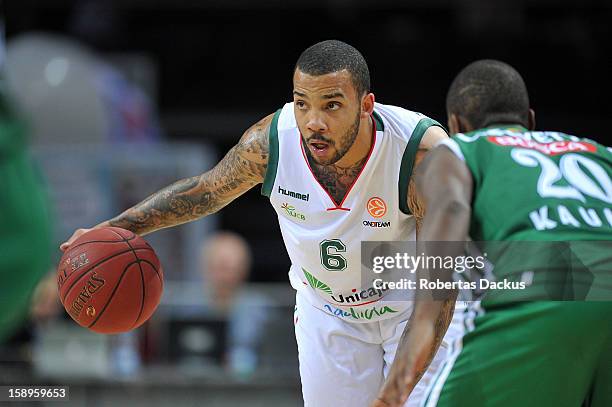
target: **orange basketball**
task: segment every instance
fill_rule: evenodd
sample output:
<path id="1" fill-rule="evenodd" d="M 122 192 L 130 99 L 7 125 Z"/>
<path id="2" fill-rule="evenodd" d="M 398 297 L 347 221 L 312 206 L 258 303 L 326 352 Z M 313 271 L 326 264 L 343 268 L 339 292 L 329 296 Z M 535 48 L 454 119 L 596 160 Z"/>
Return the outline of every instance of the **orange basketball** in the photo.
<path id="1" fill-rule="evenodd" d="M 92 230 L 79 237 L 64 253 L 57 270 L 57 280 L 60 299 L 69 315 L 80 325 L 98 333 L 114 334 L 129 331 L 136 328 L 149 319 L 159 304 L 163 288 L 163 272 L 156 254 L 149 244 L 142 238 L 130 231 L 114 227 L 107 227 Z"/>

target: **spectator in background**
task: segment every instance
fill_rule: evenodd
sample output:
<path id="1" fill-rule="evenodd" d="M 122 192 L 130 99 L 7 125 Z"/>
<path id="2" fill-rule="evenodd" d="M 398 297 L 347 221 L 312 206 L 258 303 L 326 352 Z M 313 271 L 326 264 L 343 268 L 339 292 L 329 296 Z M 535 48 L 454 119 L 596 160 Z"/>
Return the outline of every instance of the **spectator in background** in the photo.
<path id="1" fill-rule="evenodd" d="M 240 236 L 232 232 L 222 231 L 214 234 L 202 244 L 200 270 L 203 276 L 204 284 L 204 289 L 207 294 L 208 308 L 212 311 L 227 318 L 229 322 L 227 365 L 232 372 L 241 375 L 248 375 L 254 371 L 257 366 L 257 351 L 261 343 L 270 310 L 270 305 L 263 296 L 251 291 L 246 284 L 249 276 L 252 261 L 250 248 L 245 240 Z"/>

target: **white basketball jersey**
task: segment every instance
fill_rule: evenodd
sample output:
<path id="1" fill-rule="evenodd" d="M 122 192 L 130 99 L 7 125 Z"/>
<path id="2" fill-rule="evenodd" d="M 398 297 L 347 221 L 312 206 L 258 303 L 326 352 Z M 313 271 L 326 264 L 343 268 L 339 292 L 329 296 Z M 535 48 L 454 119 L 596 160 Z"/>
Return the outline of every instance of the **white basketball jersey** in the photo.
<path id="1" fill-rule="evenodd" d="M 427 128 L 438 123 L 421 114 L 393 106 L 375 103 L 373 118 L 374 126 L 373 142 L 365 165 L 341 202 L 335 202 L 315 177 L 308 163 L 295 117 L 293 103 L 288 103 L 274 115 L 270 131 L 270 156 L 262 193 L 268 196 L 278 216 L 281 232 L 292 264 L 289 274 L 292 286 L 301 292 L 313 306 L 351 322 L 370 322 L 388 318 L 413 306 L 407 301 L 399 303 L 380 300 L 386 295 L 384 291 L 373 288 L 370 281 L 361 285 L 361 241 L 397 241 L 416 240 L 415 221 L 407 205 L 408 182 L 420 140 Z"/>

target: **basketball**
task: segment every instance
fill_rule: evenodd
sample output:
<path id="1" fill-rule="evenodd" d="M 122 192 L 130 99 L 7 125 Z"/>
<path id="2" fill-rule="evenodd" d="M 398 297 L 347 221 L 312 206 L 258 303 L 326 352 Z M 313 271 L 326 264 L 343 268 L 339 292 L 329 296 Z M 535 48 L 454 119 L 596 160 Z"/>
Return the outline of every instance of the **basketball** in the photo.
<path id="1" fill-rule="evenodd" d="M 149 319 L 159 304 L 163 288 L 163 272 L 156 254 L 149 244 L 142 238 L 130 231 L 114 227 L 106 227 L 89 231 L 78 238 L 64 253 L 57 270 L 58 291 L 62 304 L 69 315 L 80 325 L 98 333 L 113 334 L 129 331 L 138 327 Z"/>

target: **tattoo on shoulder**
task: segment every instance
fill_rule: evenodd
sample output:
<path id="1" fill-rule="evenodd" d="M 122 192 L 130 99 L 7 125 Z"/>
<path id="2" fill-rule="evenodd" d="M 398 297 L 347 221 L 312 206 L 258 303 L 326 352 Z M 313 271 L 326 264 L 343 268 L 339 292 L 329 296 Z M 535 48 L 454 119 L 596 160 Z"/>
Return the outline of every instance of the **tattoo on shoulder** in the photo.
<path id="1" fill-rule="evenodd" d="M 246 131 L 237 145 L 232 149 L 228 155 L 233 152 L 240 160 L 241 168 L 245 169 L 257 179 L 262 182 L 266 174 L 269 152 L 269 131 L 272 115 L 261 120 Z"/>
<path id="2" fill-rule="evenodd" d="M 268 136 L 272 115 L 269 115 L 248 129 L 237 143 L 213 169 L 201 175 L 181 180 L 151 195 L 140 203 L 129 209 L 117 217 L 109 221 L 111 225 L 129 229 L 141 235 L 163 228 L 185 223 L 213 213 L 217 211 L 242 194 L 263 181 L 267 167 L 269 148 Z"/>

